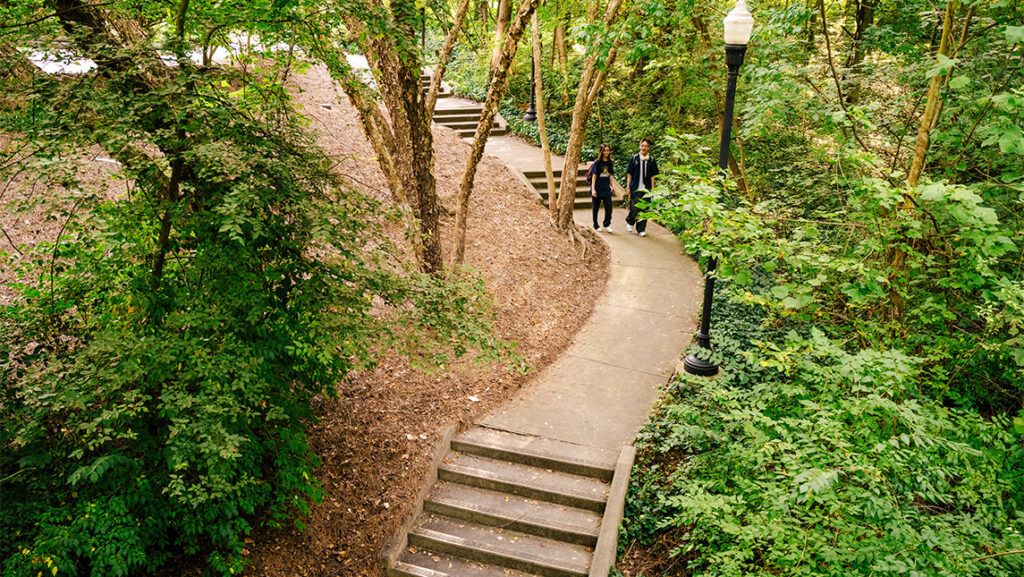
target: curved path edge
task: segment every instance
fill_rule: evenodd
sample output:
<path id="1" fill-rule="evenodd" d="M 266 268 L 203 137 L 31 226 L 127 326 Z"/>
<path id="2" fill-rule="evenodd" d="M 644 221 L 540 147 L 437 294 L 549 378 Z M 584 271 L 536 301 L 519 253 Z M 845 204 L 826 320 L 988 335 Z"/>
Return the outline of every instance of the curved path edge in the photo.
<path id="1" fill-rule="evenodd" d="M 611 250 L 610 276 L 602 295 L 596 295 L 593 314 L 562 355 L 533 378 L 517 396 L 476 423 L 486 427 L 584 445 L 615 450 L 631 442 L 648 417 L 659 394 L 659 387 L 667 383 L 674 373 L 681 354 L 692 339 L 702 298 L 703 278 L 696 262 L 684 255 L 674 234 L 651 222 L 645 238 L 625 231 L 626 210 L 614 207 L 612 233 L 599 233 Z M 486 152 L 521 172 L 543 166 L 543 152 L 515 136 L 497 136 L 488 140 Z M 579 226 L 591 226 L 591 210 L 579 210 L 573 214 Z M 552 163 L 562 165 L 561 157 Z"/>

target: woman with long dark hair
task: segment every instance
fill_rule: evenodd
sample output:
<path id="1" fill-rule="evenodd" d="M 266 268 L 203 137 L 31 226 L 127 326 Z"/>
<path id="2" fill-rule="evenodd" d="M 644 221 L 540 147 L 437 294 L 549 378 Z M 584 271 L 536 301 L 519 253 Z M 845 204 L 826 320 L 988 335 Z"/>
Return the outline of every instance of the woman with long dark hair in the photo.
<path id="1" fill-rule="evenodd" d="M 588 172 L 588 178 L 590 186 L 592 199 L 593 225 L 595 231 L 611 233 L 612 211 L 612 187 L 613 163 L 610 145 L 606 142 L 600 145 L 598 158 L 592 164 Z M 598 218 L 599 210 L 602 203 L 605 208 L 603 226 L 599 226 Z"/>

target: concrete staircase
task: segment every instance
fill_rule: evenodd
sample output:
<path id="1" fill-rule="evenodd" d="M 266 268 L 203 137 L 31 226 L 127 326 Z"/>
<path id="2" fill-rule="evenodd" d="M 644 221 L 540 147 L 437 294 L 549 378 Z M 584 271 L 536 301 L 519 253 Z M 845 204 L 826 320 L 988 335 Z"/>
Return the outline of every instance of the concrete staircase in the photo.
<path id="1" fill-rule="evenodd" d="M 482 113 L 482 106 L 475 103 L 468 103 L 450 107 L 438 106 L 435 110 L 433 119 L 435 123 L 451 128 L 457 132 L 461 138 L 473 137 Z M 503 135 L 508 133 L 507 123 L 497 114 L 492 125 L 491 136 Z"/>
<path id="2" fill-rule="evenodd" d="M 421 73 L 420 77 L 421 85 L 424 94 L 429 90 L 432 74 L 428 73 Z M 442 80 L 441 86 L 439 87 L 438 94 L 438 98 L 442 98 L 451 96 L 452 92 L 449 85 Z"/>
<path id="3" fill-rule="evenodd" d="M 578 167 L 574 203 L 574 209 L 590 208 L 592 204 L 592 198 L 585 177 L 590 164 L 585 164 Z M 547 182 L 544 170 L 537 170 L 526 170 L 522 172 L 524 177 L 537 194 L 544 206 L 549 206 L 549 194 Z M 613 200 L 616 204 L 624 198 L 624 191 L 619 187 L 613 184 Z M 562 169 L 553 169 L 556 190 L 561 190 Z"/>
<path id="4" fill-rule="evenodd" d="M 439 447 L 437 465 L 402 532 L 381 555 L 391 577 L 519 577 L 530 576 L 565 577 L 606 576 L 616 554 L 618 530 L 634 450 L 628 445 L 618 454 L 613 451 L 478 427 L 455 436 L 451 430 Z"/>

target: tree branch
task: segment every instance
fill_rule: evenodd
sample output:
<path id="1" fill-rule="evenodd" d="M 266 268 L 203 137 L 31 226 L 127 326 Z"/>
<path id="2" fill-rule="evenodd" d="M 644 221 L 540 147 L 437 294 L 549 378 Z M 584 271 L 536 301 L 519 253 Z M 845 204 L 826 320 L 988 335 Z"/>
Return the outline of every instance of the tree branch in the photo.
<path id="1" fill-rule="evenodd" d="M 454 23 L 448 33 L 446 40 L 431 78 L 431 82 L 425 103 L 427 115 L 432 118 L 434 113 L 436 103 L 442 80 L 453 49 L 470 4 L 470 0 L 461 0 L 456 12 Z"/>
<path id="2" fill-rule="evenodd" d="M 822 27 L 826 42 L 827 54 L 828 63 L 834 80 L 838 95 L 838 103 L 849 118 L 849 112 L 845 104 L 845 98 L 842 88 L 840 79 L 834 64 L 827 18 L 823 0 L 819 0 L 818 4 L 822 21 Z M 861 138 L 855 126 L 851 121 L 851 130 L 854 137 L 861 147 L 866 152 L 873 152 Z"/>

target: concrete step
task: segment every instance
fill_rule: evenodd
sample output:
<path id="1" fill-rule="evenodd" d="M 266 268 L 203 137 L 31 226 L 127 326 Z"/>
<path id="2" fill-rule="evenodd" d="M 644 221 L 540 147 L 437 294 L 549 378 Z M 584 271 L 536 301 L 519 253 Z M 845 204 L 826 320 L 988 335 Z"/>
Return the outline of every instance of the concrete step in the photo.
<path id="1" fill-rule="evenodd" d="M 541 172 L 541 175 L 531 177 L 527 177 L 529 181 L 541 184 L 546 183 L 546 175 Z M 561 171 L 557 170 L 553 170 L 552 173 L 555 178 L 556 182 L 560 182 L 561 178 Z M 577 182 L 586 182 L 586 177 L 585 173 L 577 174 Z"/>
<path id="2" fill-rule="evenodd" d="M 388 571 L 389 577 L 535 577 L 535 574 L 526 573 L 490 564 L 442 553 L 417 549 L 415 553 L 407 550 L 400 556 L 398 562 Z"/>
<path id="3" fill-rule="evenodd" d="M 475 126 L 471 129 L 457 129 L 456 131 L 459 136 L 463 138 L 468 138 L 472 139 L 475 135 Z M 490 136 L 498 136 L 507 134 L 508 132 L 507 128 L 500 126 L 494 126 L 490 132 Z"/>
<path id="4" fill-rule="evenodd" d="M 618 454 L 613 451 L 579 445 L 528 435 L 523 435 L 475 426 L 452 439 L 451 448 L 456 451 L 579 475 L 593 477 L 607 482 L 611 482 Z"/>
<path id="5" fill-rule="evenodd" d="M 540 177 L 545 179 L 545 171 L 542 169 L 532 169 L 523 171 L 523 174 L 529 179 Z M 580 165 L 577 171 L 578 176 L 582 176 L 585 178 L 586 173 L 589 168 L 589 163 L 585 165 Z M 552 170 L 558 178 L 561 175 L 562 171 L 561 169 Z"/>
<path id="6" fill-rule="evenodd" d="M 586 197 L 590 198 L 591 196 L 590 188 L 584 185 L 585 186 L 578 186 L 575 190 L 574 196 L 578 198 L 582 197 Z M 542 199 L 547 200 L 549 196 L 549 192 L 545 186 L 543 189 L 537 189 L 537 193 L 541 196 Z"/>
<path id="7" fill-rule="evenodd" d="M 506 462 L 470 454 L 454 453 L 438 466 L 438 476 L 440 480 L 467 485 L 598 512 L 603 512 L 609 491 L 609 484 L 598 479 L 554 471 L 522 464 Z"/>
<path id="8" fill-rule="evenodd" d="M 478 122 L 481 117 L 481 112 L 477 112 L 464 114 L 458 114 L 435 116 L 434 120 L 440 122 Z"/>
<path id="9" fill-rule="evenodd" d="M 435 108 L 434 117 L 441 117 L 465 115 L 472 115 L 479 119 L 483 108 L 479 106 L 459 106 L 461 107 L 443 108 Z"/>
<path id="10" fill-rule="evenodd" d="M 587 576 L 592 553 L 588 548 L 500 528 L 493 527 L 432 515 L 424 515 L 414 524 L 409 533 L 409 547 L 444 553 L 520 571 L 551 577 L 583 577 Z"/>
<path id="11" fill-rule="evenodd" d="M 593 205 L 593 197 L 588 196 L 586 197 L 576 197 L 573 204 L 574 210 L 585 209 L 591 209 Z M 601 218 L 603 218 L 603 211 L 600 215 Z M 547 207 L 547 201 L 543 204 Z"/>
<path id="12" fill-rule="evenodd" d="M 600 515 L 592 511 L 565 506 L 454 483 L 441 482 L 435 484 L 424 503 L 424 510 L 436 514 L 488 526 L 493 526 L 593 548 L 596 544 L 601 520 Z"/>
<path id="13" fill-rule="evenodd" d="M 479 123 L 479 119 L 471 122 L 450 122 L 446 119 L 436 123 L 456 130 L 470 130 L 475 131 Z M 494 121 L 492 124 L 492 128 L 501 126 L 498 122 Z"/>
<path id="14" fill-rule="evenodd" d="M 532 186 L 539 191 L 542 190 L 546 191 L 548 187 L 546 178 L 539 179 L 535 178 L 528 179 Z M 583 187 L 589 188 L 585 178 L 577 178 L 574 185 L 578 188 Z M 561 177 L 555 177 L 555 190 L 561 190 Z"/>
<path id="15" fill-rule="evenodd" d="M 573 205 L 574 210 L 588 210 L 592 208 L 593 204 L 593 197 L 587 196 L 585 197 L 581 196 L 577 196 L 574 198 Z M 625 209 L 620 209 L 619 204 L 619 200 L 613 197 L 613 202 L 614 210 L 627 210 Z M 546 207 L 549 206 L 548 201 L 545 197 L 542 201 L 542 205 Z M 603 218 L 603 211 L 600 216 Z"/>

